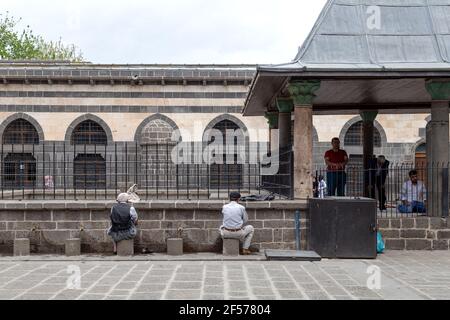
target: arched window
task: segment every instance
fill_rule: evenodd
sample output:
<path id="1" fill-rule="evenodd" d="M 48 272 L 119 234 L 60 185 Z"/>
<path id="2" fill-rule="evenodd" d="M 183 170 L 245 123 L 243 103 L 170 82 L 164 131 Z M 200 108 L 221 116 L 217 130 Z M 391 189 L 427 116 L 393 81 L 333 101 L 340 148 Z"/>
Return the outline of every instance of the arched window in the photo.
<path id="1" fill-rule="evenodd" d="M 35 127 L 28 121 L 24 119 L 18 119 L 9 124 L 6 128 L 3 135 L 3 144 L 20 144 L 35 145 L 39 144 L 39 136 L 37 131 Z"/>
<path id="2" fill-rule="evenodd" d="M 90 120 L 86 120 L 78 125 L 74 130 L 72 134 L 71 141 L 72 145 L 107 145 L 108 141 L 106 132 L 99 124 L 94 121 Z"/>
<path id="3" fill-rule="evenodd" d="M 231 189 L 238 189 L 242 188 L 243 180 L 243 167 L 239 160 L 241 156 L 239 152 L 239 143 L 245 143 L 244 134 L 241 128 L 237 124 L 230 120 L 224 120 L 214 125 L 213 130 L 221 131 L 223 144 L 223 164 L 212 164 L 210 168 L 210 188 Z M 228 148 L 229 144 L 234 144 L 233 154 L 228 154 Z M 207 139 L 209 144 L 213 143 L 215 139 L 214 134 Z M 233 141 L 228 141 L 231 133 L 234 136 Z M 230 158 L 234 159 L 233 163 L 228 162 Z"/>
<path id="4" fill-rule="evenodd" d="M 172 136 L 175 129 L 171 124 L 163 119 L 154 119 L 147 123 L 140 132 L 140 138 L 141 152 L 140 159 L 143 175 L 140 182 L 141 186 L 149 188 L 154 188 L 164 190 L 168 188 L 176 188 L 177 177 L 180 181 L 179 171 L 177 171 L 177 165 L 172 162 L 171 154 L 173 147 L 176 143 L 172 140 Z"/>
<path id="5" fill-rule="evenodd" d="M 345 136 L 344 146 L 363 146 L 363 123 L 364 122 L 360 121 L 351 126 L 347 132 Z M 382 147 L 381 139 L 381 135 L 378 129 L 374 127 L 374 147 L 378 148 Z"/>

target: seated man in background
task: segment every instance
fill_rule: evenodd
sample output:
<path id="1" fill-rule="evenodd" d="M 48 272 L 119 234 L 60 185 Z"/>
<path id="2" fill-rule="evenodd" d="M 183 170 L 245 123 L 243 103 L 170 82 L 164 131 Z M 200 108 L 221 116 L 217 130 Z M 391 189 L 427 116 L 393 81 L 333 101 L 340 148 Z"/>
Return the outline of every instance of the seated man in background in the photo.
<path id="1" fill-rule="evenodd" d="M 248 216 L 245 207 L 238 203 L 242 196 L 238 193 L 234 192 L 230 196 L 230 203 L 224 206 L 222 211 L 223 215 L 223 224 L 220 228 L 221 235 L 223 239 L 237 239 L 243 242 L 243 255 L 251 255 L 250 247 L 252 239 L 254 234 L 254 229 L 252 225 L 244 226 L 248 221 Z"/>
<path id="2" fill-rule="evenodd" d="M 427 190 L 423 182 L 418 179 L 418 172 L 415 170 L 411 170 L 409 174 L 410 180 L 404 183 L 401 196 L 402 204 L 398 207 L 399 213 L 426 213 Z"/>

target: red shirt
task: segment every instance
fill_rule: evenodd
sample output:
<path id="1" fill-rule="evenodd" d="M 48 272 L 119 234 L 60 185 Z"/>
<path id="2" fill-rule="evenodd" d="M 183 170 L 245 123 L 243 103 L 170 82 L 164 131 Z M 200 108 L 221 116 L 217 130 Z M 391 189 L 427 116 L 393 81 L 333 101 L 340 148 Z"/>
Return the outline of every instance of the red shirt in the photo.
<path id="1" fill-rule="evenodd" d="M 329 159 L 329 162 L 336 164 L 340 163 L 344 163 L 348 157 L 347 153 L 343 150 L 338 150 L 340 151 L 336 152 L 334 150 L 330 150 L 326 152 L 325 157 Z M 331 168 L 329 165 L 328 170 L 329 171 L 334 172 L 338 171 L 345 170 L 345 167 L 341 169 L 339 169 Z"/>

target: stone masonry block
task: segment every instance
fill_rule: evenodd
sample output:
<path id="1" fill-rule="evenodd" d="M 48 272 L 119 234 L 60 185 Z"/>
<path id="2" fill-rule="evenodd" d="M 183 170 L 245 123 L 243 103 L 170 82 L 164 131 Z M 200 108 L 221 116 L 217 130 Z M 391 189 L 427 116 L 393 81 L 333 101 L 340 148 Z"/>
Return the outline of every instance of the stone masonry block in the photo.
<path id="1" fill-rule="evenodd" d="M 412 239 L 425 239 L 427 235 L 425 230 L 412 229 L 409 229 L 405 230 L 401 230 L 401 238 Z"/>
<path id="2" fill-rule="evenodd" d="M 390 219 L 390 228 L 393 229 L 398 229 L 402 226 L 401 225 L 400 219 Z"/>
<path id="3" fill-rule="evenodd" d="M 404 229 L 413 229 L 415 224 L 415 220 L 412 218 L 405 218 L 401 219 L 401 228 Z"/>
<path id="4" fill-rule="evenodd" d="M 400 237 L 400 230 L 398 229 L 381 229 L 380 231 L 383 237 L 383 238 L 388 239 L 399 239 Z"/>
<path id="5" fill-rule="evenodd" d="M 428 218 L 416 218 L 415 221 L 416 222 L 415 225 L 417 229 L 429 229 L 430 225 L 430 219 Z"/>
<path id="6" fill-rule="evenodd" d="M 390 227 L 390 220 L 388 219 L 378 219 L 378 227 L 381 229 L 389 229 Z"/>
<path id="7" fill-rule="evenodd" d="M 15 239 L 14 242 L 14 256 L 29 256 L 30 254 L 30 240 L 28 239 Z"/>
<path id="8" fill-rule="evenodd" d="M 432 248 L 432 240 L 418 239 L 407 239 L 406 242 L 406 250 L 431 250 Z"/>
<path id="9" fill-rule="evenodd" d="M 24 221 L 25 219 L 25 215 L 24 211 L 12 211 L 8 212 L 4 211 L 1 211 L 0 214 L 0 221 Z"/>
<path id="10" fill-rule="evenodd" d="M 281 210 L 271 209 L 273 210 L 257 210 L 256 213 L 256 220 L 279 220 L 284 219 L 284 212 Z"/>
<path id="11" fill-rule="evenodd" d="M 432 249 L 435 250 L 449 250 L 449 240 L 434 240 L 432 243 Z"/>
<path id="12" fill-rule="evenodd" d="M 65 252 L 66 256 L 70 257 L 73 256 L 77 256 L 81 255 L 81 239 L 67 239 L 65 242 Z"/>
<path id="13" fill-rule="evenodd" d="M 437 239 L 440 240 L 445 240 L 450 239 L 450 230 L 440 230 L 442 231 L 437 231 Z"/>
<path id="14" fill-rule="evenodd" d="M 226 256 L 237 256 L 239 255 L 240 245 L 240 241 L 237 239 L 224 239 L 223 242 L 223 255 Z"/>
<path id="15" fill-rule="evenodd" d="M 179 238 L 170 238 L 172 239 L 167 239 L 167 254 L 171 256 L 179 256 L 183 255 L 183 239 Z"/>
<path id="16" fill-rule="evenodd" d="M 440 218 L 436 218 L 432 217 L 434 218 L 430 218 L 430 229 L 435 230 L 442 229 L 446 229 L 447 227 L 447 220 L 445 219 Z"/>
<path id="17" fill-rule="evenodd" d="M 25 220 L 28 221 L 51 221 L 51 212 L 47 211 L 26 211 L 25 214 Z"/>
<path id="18" fill-rule="evenodd" d="M 66 240 L 71 237 L 70 236 L 70 231 L 53 230 L 49 231 L 50 230 L 44 230 L 46 231 L 42 231 L 42 241 L 49 244 L 56 245 L 64 245 Z"/>
<path id="19" fill-rule="evenodd" d="M 256 229 L 254 235 L 253 241 L 256 243 L 265 242 L 273 242 L 273 229 Z"/>
<path id="20" fill-rule="evenodd" d="M 126 240 L 122 241 L 117 244 L 117 255 L 120 256 L 133 256 L 134 254 L 134 240 Z"/>
<path id="21" fill-rule="evenodd" d="M 165 220 L 168 221 L 183 221 L 194 220 L 194 211 L 190 210 L 166 210 L 165 213 Z"/>
<path id="22" fill-rule="evenodd" d="M 74 222 L 83 221 L 87 221 L 91 220 L 90 213 L 89 211 L 72 211 L 60 210 L 56 210 L 52 212 L 53 216 L 53 221 L 70 221 Z"/>
<path id="23" fill-rule="evenodd" d="M 268 220 L 270 221 L 265 221 L 263 222 L 264 228 L 291 228 L 295 227 L 295 223 L 294 221 L 278 220 Z"/>
<path id="24" fill-rule="evenodd" d="M 406 245 L 406 241 L 403 239 L 386 239 L 386 249 L 389 250 L 405 250 Z"/>

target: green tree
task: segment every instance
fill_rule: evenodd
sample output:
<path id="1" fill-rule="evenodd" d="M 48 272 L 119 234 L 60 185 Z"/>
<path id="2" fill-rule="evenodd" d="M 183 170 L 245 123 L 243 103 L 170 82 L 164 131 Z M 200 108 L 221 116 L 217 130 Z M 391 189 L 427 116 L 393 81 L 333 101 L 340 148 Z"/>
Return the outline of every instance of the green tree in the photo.
<path id="1" fill-rule="evenodd" d="M 74 62 L 81 62 L 84 60 L 81 51 L 79 51 L 75 45 L 67 45 L 63 44 L 61 38 L 58 42 L 46 41 L 41 35 L 35 35 L 29 25 L 23 31 L 18 31 L 17 27 L 21 19 L 16 19 L 10 16 L 8 12 L 5 14 L 0 14 L 0 59 L 11 60 L 68 60 Z"/>

